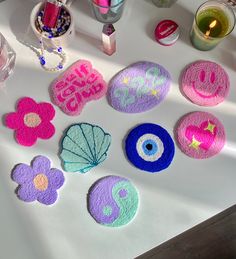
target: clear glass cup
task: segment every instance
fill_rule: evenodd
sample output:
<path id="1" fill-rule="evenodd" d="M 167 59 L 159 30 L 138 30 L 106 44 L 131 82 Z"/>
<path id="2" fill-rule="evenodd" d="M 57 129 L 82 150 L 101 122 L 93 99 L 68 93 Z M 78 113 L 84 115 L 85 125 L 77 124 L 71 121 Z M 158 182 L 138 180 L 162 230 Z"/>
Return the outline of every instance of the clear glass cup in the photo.
<path id="1" fill-rule="evenodd" d="M 176 1 L 177 3 L 177 0 L 152 0 L 154 4 L 158 7 L 167 8 L 171 7 Z"/>
<path id="2" fill-rule="evenodd" d="M 15 65 L 16 54 L 15 52 L 8 43 L 2 34 L 0 32 L 0 83 L 2 83 L 6 80 L 13 70 L 13 69 Z"/>
<path id="3" fill-rule="evenodd" d="M 117 0 L 111 1 L 111 5 L 103 5 L 99 4 L 99 0 L 90 0 L 91 6 L 93 10 L 93 12 L 96 18 L 99 22 L 106 23 L 114 23 L 118 21 L 120 19 L 123 12 L 125 1 L 126 0 Z M 100 1 L 100 3 L 103 3 L 107 1 L 105 1 Z"/>

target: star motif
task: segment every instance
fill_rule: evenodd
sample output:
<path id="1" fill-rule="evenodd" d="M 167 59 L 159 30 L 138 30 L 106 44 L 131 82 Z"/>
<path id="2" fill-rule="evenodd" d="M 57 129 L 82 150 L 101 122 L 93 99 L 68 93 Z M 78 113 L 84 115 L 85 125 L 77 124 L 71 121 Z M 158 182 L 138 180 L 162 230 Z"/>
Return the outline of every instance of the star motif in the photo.
<path id="1" fill-rule="evenodd" d="M 214 130 L 216 126 L 216 125 L 213 124 L 208 121 L 208 126 L 203 130 L 209 131 L 213 134 L 214 134 Z"/>
<path id="2" fill-rule="evenodd" d="M 192 138 L 192 141 L 190 145 L 188 146 L 194 148 L 196 150 L 198 150 L 200 145 L 201 145 L 202 142 L 199 141 L 195 139 L 194 135 Z"/>
<path id="3" fill-rule="evenodd" d="M 124 84 L 128 84 L 130 79 L 131 78 L 125 77 L 124 76 L 123 82 Z"/>
<path id="4" fill-rule="evenodd" d="M 159 94 L 159 90 L 152 89 L 151 91 L 151 95 L 156 96 Z"/>

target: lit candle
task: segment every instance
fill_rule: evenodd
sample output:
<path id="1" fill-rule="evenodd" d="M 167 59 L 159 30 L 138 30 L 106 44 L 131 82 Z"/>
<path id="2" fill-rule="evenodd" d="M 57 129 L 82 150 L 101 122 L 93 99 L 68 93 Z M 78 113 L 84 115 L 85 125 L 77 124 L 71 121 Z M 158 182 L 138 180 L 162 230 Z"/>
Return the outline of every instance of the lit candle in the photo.
<path id="1" fill-rule="evenodd" d="M 211 29 L 212 29 L 216 26 L 217 22 L 215 19 L 214 21 L 210 23 L 209 28 L 208 32 L 207 30 L 205 34 L 207 37 L 209 37 L 211 33 Z"/>
<path id="2" fill-rule="evenodd" d="M 231 33 L 235 25 L 235 16 L 233 11 L 230 7 L 223 3 L 218 1 L 209 1 L 200 6 L 196 14 L 190 36 L 192 44 L 199 50 L 208 50 L 212 49 L 229 34 Z"/>

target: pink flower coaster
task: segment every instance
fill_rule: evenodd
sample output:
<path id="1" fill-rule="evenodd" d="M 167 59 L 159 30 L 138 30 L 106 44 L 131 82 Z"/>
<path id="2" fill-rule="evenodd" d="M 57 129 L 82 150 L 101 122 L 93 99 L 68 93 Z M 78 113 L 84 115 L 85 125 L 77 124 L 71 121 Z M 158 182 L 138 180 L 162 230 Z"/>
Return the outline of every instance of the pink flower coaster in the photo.
<path id="1" fill-rule="evenodd" d="M 198 61 L 191 64 L 187 67 L 183 73 L 181 80 L 181 85 L 183 93 L 194 103 L 203 106 L 214 106 L 224 101 L 228 94 L 230 85 L 228 74 L 226 72 L 221 66 L 213 62 L 209 61 Z"/>
<path id="2" fill-rule="evenodd" d="M 107 85 L 102 76 L 97 70 L 93 69 L 90 61 L 80 60 L 75 63 L 54 81 L 51 88 L 52 92 L 52 98 L 55 104 L 59 106 L 66 114 L 71 115 L 79 115 L 86 103 L 90 101 L 99 99 L 104 96 L 107 90 Z"/>
<path id="3" fill-rule="evenodd" d="M 12 113 L 7 114 L 5 118 L 5 123 L 8 128 L 15 130 L 15 136 L 16 140 L 20 145 L 27 146 L 31 146 L 35 144 L 38 138 L 44 139 L 48 139 L 52 137 L 55 133 L 55 129 L 51 122 L 55 115 L 55 111 L 53 107 L 50 103 L 43 102 L 41 103 L 37 103 L 32 99 L 28 97 L 20 99 L 17 105 L 17 111 Z"/>
<path id="4" fill-rule="evenodd" d="M 42 156 L 38 156 L 32 160 L 32 165 L 30 166 L 26 164 L 20 164 L 15 167 L 12 173 L 12 178 L 15 182 L 19 184 L 19 185 L 16 191 L 17 195 L 20 200 L 27 202 L 31 202 L 36 200 L 46 205 L 50 205 L 56 202 L 58 195 L 57 190 L 63 185 L 65 180 L 62 171 L 55 169 L 51 169 L 51 164 L 50 160 L 46 157 Z"/>
<path id="5" fill-rule="evenodd" d="M 219 153 L 224 146 L 226 137 L 225 136 L 225 132 L 224 127 L 220 121 L 216 117 L 209 113 L 205 112 L 194 112 L 186 115 L 182 118 L 180 120 L 177 124 L 176 131 L 176 135 L 179 146 L 182 151 L 187 155 L 191 157 L 199 159 L 203 159 L 211 157 Z"/>

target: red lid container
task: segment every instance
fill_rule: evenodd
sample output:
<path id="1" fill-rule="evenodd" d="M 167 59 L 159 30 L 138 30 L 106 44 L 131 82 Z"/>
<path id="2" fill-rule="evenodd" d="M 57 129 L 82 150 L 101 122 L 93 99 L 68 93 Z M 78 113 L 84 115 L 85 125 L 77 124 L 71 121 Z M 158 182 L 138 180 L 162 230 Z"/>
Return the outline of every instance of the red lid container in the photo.
<path id="1" fill-rule="evenodd" d="M 162 45 L 168 46 L 172 45 L 176 42 L 179 37 L 180 32 L 178 24 L 171 20 L 163 20 L 156 26 L 155 33 L 155 37 L 158 42 Z"/>

